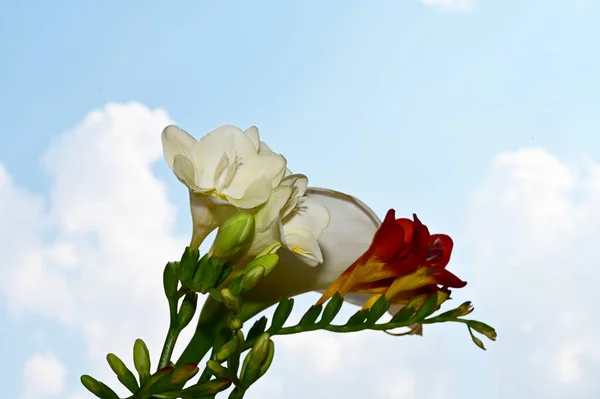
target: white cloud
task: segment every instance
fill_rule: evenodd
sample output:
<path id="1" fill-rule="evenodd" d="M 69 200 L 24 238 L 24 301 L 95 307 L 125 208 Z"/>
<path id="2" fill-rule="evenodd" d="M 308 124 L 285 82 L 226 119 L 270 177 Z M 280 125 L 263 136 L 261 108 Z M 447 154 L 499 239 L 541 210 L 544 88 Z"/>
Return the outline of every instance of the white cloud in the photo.
<path id="1" fill-rule="evenodd" d="M 65 387 L 65 379 L 66 373 L 65 369 L 53 353 L 47 352 L 45 353 L 32 356 L 25 363 L 22 376 L 23 392 L 21 399 L 33 399 L 51 397 L 57 396 L 62 393 Z"/>
<path id="2" fill-rule="evenodd" d="M 596 377 L 600 371 L 600 351 L 597 345 L 597 333 L 600 329 L 600 321 L 592 316 L 595 312 L 594 294 L 599 273 L 600 255 L 597 250 L 598 233 L 600 229 L 600 165 L 582 157 L 563 162 L 542 149 L 533 148 L 502 154 L 495 159 L 490 174 L 473 195 L 469 214 L 471 237 L 476 247 L 474 288 L 482 293 L 478 309 L 495 314 L 498 320 L 499 340 L 493 353 L 497 368 L 501 397 L 592 398 L 598 395 L 600 387 Z"/>
<path id="3" fill-rule="evenodd" d="M 436 7 L 446 11 L 466 11 L 471 9 L 473 5 L 472 0 L 420 0 L 423 4 Z"/>
<path id="4" fill-rule="evenodd" d="M 95 370 L 77 370 L 78 373 L 94 373 L 101 378 L 111 377 L 110 386 L 114 380 L 104 360 L 106 353 L 114 352 L 130 364 L 133 341 L 139 337 L 147 341 L 154 358 L 158 357 L 168 322 L 168 311 L 162 295 L 162 269 L 166 262 L 179 256 L 188 241 L 172 234 L 176 208 L 168 201 L 164 185 L 152 172 L 153 164 L 161 160 L 160 131 L 172 121 L 164 111 L 150 109 L 138 103 L 112 104 L 88 114 L 78 125 L 62 134 L 43 158 L 43 164 L 51 179 L 50 195 L 47 202 L 14 185 L 7 171 L 0 167 L 0 240 L 13 243 L 0 251 L 0 284 L 13 313 L 33 312 L 76 326 L 83 332 Z"/>

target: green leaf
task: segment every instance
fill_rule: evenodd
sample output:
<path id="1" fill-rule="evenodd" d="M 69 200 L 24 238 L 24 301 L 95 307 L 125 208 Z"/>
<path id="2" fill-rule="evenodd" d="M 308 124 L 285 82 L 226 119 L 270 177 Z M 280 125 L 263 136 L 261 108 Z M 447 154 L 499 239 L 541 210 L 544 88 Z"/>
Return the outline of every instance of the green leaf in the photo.
<path id="1" fill-rule="evenodd" d="M 117 376 L 118 380 L 132 393 L 136 393 L 139 388 L 137 381 L 134 375 L 126 366 L 121 359 L 119 359 L 115 354 L 109 353 L 106 358 L 109 365 L 113 371 Z"/>
<path id="2" fill-rule="evenodd" d="M 289 317 L 292 311 L 294 302 L 293 298 L 283 298 L 280 302 L 276 309 L 272 318 L 271 325 L 268 331 L 271 335 L 276 334 L 283 326 Z"/>
<path id="3" fill-rule="evenodd" d="M 179 281 L 177 276 L 177 272 L 176 268 L 177 262 L 168 262 L 164 269 L 163 276 L 163 285 L 166 297 L 170 300 L 176 298 Z"/>
<path id="4" fill-rule="evenodd" d="M 84 386 L 87 389 L 97 397 L 101 399 L 119 399 L 119 396 L 111 389 L 103 383 L 99 381 L 88 375 L 83 375 L 79 378 L 81 382 Z"/>
<path id="5" fill-rule="evenodd" d="M 135 342 L 133 351 L 134 365 L 138 373 L 140 380 L 140 384 L 144 385 L 150 376 L 151 363 L 148 349 L 146 345 L 143 340 L 137 339 Z"/>
<path id="6" fill-rule="evenodd" d="M 437 291 L 427 299 L 424 303 L 417 311 L 414 316 L 411 320 L 414 321 L 422 321 L 436 310 L 438 301 L 438 296 Z"/>
<path id="7" fill-rule="evenodd" d="M 343 304 L 343 298 L 337 291 L 332 298 L 328 301 L 323 312 L 323 314 L 318 324 L 325 325 L 329 325 L 333 320 L 339 312 Z"/>
<path id="8" fill-rule="evenodd" d="M 385 296 L 381 294 L 381 296 L 370 309 L 366 319 L 366 324 L 373 324 L 379 320 L 387 310 L 389 308 L 389 304 Z"/>
<path id="9" fill-rule="evenodd" d="M 259 336 L 265 331 L 267 322 L 269 320 L 264 316 L 263 316 L 258 320 L 256 321 L 249 331 L 246 338 L 247 341 L 251 341 L 258 337 Z"/>
<path id="10" fill-rule="evenodd" d="M 352 326 L 364 323 L 368 316 L 370 312 L 368 309 L 361 309 L 352 316 L 351 316 L 346 324 L 348 326 Z"/>
<path id="11" fill-rule="evenodd" d="M 299 324 L 304 326 L 309 325 L 313 325 L 319 316 L 322 310 L 322 305 L 314 305 L 309 308 L 309 309 L 303 316 L 300 321 Z"/>

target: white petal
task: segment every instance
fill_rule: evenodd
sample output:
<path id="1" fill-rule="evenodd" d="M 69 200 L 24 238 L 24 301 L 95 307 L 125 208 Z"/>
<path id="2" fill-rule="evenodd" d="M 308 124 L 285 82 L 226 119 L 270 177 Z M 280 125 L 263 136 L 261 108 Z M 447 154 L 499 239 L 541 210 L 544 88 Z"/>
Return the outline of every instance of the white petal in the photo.
<path id="1" fill-rule="evenodd" d="M 252 142 L 257 152 L 259 151 L 260 147 L 260 142 L 259 131 L 257 127 L 256 126 L 252 126 L 245 130 L 244 132 Z"/>
<path id="2" fill-rule="evenodd" d="M 295 188 L 294 192 L 294 196 L 298 197 L 302 197 L 305 193 L 308 185 L 308 179 L 306 175 L 300 174 L 292 174 L 283 178 L 280 184 L 285 185 L 291 186 Z"/>
<path id="3" fill-rule="evenodd" d="M 290 233 L 298 229 L 303 229 L 312 233 L 313 237 L 319 238 L 330 223 L 331 218 L 327 207 L 313 197 L 308 196 L 304 198 L 296 208 L 292 212 L 289 217 L 284 220 L 284 234 Z"/>
<path id="4" fill-rule="evenodd" d="M 195 138 L 185 131 L 174 125 L 169 125 L 162 130 L 161 137 L 164 158 L 169 168 L 173 171 L 174 157 L 177 155 L 181 155 L 191 160 L 193 159 L 194 148 L 197 142 Z"/>
<path id="5" fill-rule="evenodd" d="M 198 248 L 204 239 L 217 227 L 236 211 L 235 207 L 225 201 L 219 199 L 214 197 L 203 194 L 194 193 L 190 191 L 190 206 L 193 224 L 193 228 L 192 241 L 190 245 L 192 247 Z"/>
<path id="6" fill-rule="evenodd" d="M 202 166 L 204 174 L 197 179 L 199 185 L 203 187 L 212 186 L 214 188 L 215 172 L 223 156 L 228 156 L 230 164 L 237 160 L 242 163 L 250 161 L 258 156 L 255 148 L 249 137 L 240 129 L 234 126 L 224 125 L 208 133 L 200 139 L 194 153 L 194 163 L 198 166 Z"/>
<path id="7" fill-rule="evenodd" d="M 233 194 L 237 196 L 235 197 L 230 196 L 231 192 L 227 189 L 224 193 L 231 204 L 243 209 L 250 209 L 255 208 L 267 202 L 270 196 L 272 190 L 270 182 L 264 178 L 260 178 L 251 183 L 245 190 L 242 195 L 238 197 L 239 193 L 235 191 Z"/>
<path id="8" fill-rule="evenodd" d="M 175 154 L 172 169 L 177 178 L 191 190 L 196 191 L 201 191 L 195 182 L 195 170 L 194 165 L 190 159 L 180 154 Z"/>
<path id="9" fill-rule="evenodd" d="M 354 197 L 327 189 L 308 188 L 307 195 L 326 206 L 330 215 L 330 224 L 318 241 L 323 255 L 323 263 L 315 267 L 309 267 L 288 250 L 283 248 L 279 251 L 280 262 L 273 272 L 264 278 L 254 290 L 250 292 L 251 299 L 257 303 L 256 309 L 269 306 L 285 296 L 292 296 L 307 292 L 326 288 L 361 255 L 367 250 L 375 233 L 381 222 L 371 209 Z"/>
<path id="10" fill-rule="evenodd" d="M 323 262 L 323 256 L 319 245 L 316 238 L 312 235 L 310 231 L 303 229 L 296 229 L 289 233 L 284 235 L 285 243 L 288 249 L 294 253 L 301 261 L 312 267 L 315 267 Z"/>
<path id="11" fill-rule="evenodd" d="M 292 192 L 292 188 L 287 186 L 279 186 L 272 191 L 268 201 L 264 206 L 259 209 L 255 215 L 256 229 L 259 232 L 269 227 L 274 221 L 279 219 L 280 211 L 289 199 Z"/>

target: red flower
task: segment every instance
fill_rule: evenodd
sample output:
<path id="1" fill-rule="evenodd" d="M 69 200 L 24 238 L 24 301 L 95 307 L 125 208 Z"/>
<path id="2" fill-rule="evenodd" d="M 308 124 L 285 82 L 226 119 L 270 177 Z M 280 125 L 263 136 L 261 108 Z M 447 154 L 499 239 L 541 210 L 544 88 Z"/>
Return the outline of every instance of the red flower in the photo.
<path id="1" fill-rule="evenodd" d="M 449 236 L 441 234 L 430 234 L 427 227 L 413 214 L 413 220 L 403 218 L 395 219 L 395 211 L 390 208 L 383 223 L 375 234 L 370 248 L 332 283 L 317 303 L 323 304 L 337 292 L 343 296 L 350 292 L 377 294 L 365 304 L 364 308 L 369 308 L 382 294 L 393 304 L 406 304 L 413 296 L 423 293 L 440 291 L 448 295 L 448 288 L 462 288 L 467 284 L 445 268 L 450 260 L 453 243 Z"/>

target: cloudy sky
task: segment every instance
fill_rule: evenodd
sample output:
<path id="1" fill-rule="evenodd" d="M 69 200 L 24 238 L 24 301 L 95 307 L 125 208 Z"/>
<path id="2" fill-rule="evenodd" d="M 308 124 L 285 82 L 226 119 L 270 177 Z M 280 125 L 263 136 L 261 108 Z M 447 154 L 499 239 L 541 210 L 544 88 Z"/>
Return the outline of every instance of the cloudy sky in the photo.
<path id="1" fill-rule="evenodd" d="M 599 320 L 592 316 L 600 256 L 595 247 L 600 231 L 600 49 L 595 38 L 600 36 L 600 4 L 593 0 L 508 1 L 504 0 L 340 0 L 199 2 L 194 1 L 0 1 L 0 280 L 0 386 L 7 399 L 92 398 L 80 386 L 78 377 L 86 372 L 116 386 L 103 356 L 114 351 L 131 365 L 131 346 L 136 337 L 144 338 L 157 358 L 168 320 L 160 284 L 163 264 L 178 257 L 191 234 L 186 191 L 161 161 L 160 130 L 173 121 L 199 137 L 220 124 L 257 125 L 265 142 L 287 157 L 290 169 L 307 174 L 312 185 L 336 189 L 358 196 L 381 216 L 393 206 L 401 216 L 416 212 L 432 231 L 451 234 L 456 244 L 450 268 L 469 283 L 454 295 L 455 303 L 472 299 L 476 317 L 496 326 L 500 338 L 484 352 L 474 346 L 462 326 L 439 325 L 426 328 L 424 337 L 397 338 L 371 333 L 341 335 L 315 333 L 276 339 L 277 354 L 273 369 L 246 397 L 426 399 L 600 398 Z M 299 303 L 308 306 L 316 297 L 309 293 Z"/>

